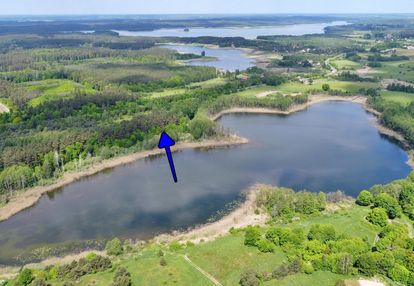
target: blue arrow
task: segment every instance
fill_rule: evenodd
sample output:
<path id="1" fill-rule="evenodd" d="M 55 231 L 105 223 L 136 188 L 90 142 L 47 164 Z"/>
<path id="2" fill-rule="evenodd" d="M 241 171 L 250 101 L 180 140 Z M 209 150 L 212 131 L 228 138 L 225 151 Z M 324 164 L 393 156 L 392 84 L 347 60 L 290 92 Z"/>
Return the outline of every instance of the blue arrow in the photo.
<path id="1" fill-rule="evenodd" d="M 168 133 L 162 132 L 158 146 L 159 149 L 165 149 L 168 159 L 169 163 L 173 178 L 175 183 L 177 183 L 177 178 L 176 174 L 173 160 L 171 152 L 170 147 L 175 145 L 175 141 L 167 134 Z"/>

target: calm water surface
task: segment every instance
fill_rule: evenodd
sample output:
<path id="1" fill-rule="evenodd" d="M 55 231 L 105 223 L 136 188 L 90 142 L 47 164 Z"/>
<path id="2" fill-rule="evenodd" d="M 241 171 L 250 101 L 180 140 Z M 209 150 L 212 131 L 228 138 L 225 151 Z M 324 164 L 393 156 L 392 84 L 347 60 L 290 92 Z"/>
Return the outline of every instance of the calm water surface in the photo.
<path id="1" fill-rule="evenodd" d="M 114 31 L 119 33 L 120 36 L 135 36 L 158 37 L 199 37 L 203 36 L 222 37 L 243 37 L 247 39 L 255 39 L 259 36 L 280 35 L 284 35 L 299 36 L 309 34 L 323 34 L 326 27 L 331 26 L 345 25 L 349 23 L 342 21 L 335 21 L 330 23 L 299 24 L 272 26 L 248 27 L 235 27 L 213 28 L 192 28 L 187 32 L 182 29 L 161 29 L 150 31 L 136 31 L 114 30 Z"/>
<path id="2" fill-rule="evenodd" d="M 407 154 L 398 146 L 380 135 L 370 122 L 374 119 L 359 106 L 351 103 L 331 103 L 317 104 L 305 111 L 288 116 L 264 115 L 228 115 L 219 120 L 221 124 L 250 139 L 250 144 L 223 149 L 215 149 L 207 151 L 187 150 L 174 154 L 179 183 L 173 184 L 166 157 L 162 156 L 147 160 L 143 160 L 89 177 L 65 187 L 51 196 L 45 196 L 33 207 L 22 212 L 0 224 L 0 263 L 10 263 L 12 257 L 28 249 L 50 243 L 114 237 L 125 237 L 148 238 L 156 234 L 205 222 L 214 213 L 239 196 L 242 190 L 257 182 L 289 187 L 299 190 L 326 191 L 344 190 L 350 195 L 356 195 L 358 191 L 378 183 L 386 183 L 406 176 L 411 169 L 406 165 Z"/>
<path id="3" fill-rule="evenodd" d="M 203 51 L 206 53 L 206 57 L 213 57 L 216 59 L 210 60 L 199 60 L 197 59 L 189 61 L 188 62 L 189 65 L 198 66 L 207 66 L 214 67 L 220 70 L 225 71 L 246 70 L 247 68 L 255 66 L 255 61 L 247 56 L 244 52 L 238 49 L 226 48 L 208 48 L 203 46 L 183 45 L 179 45 L 170 44 L 166 45 L 160 45 L 160 47 L 174 50 L 179 53 L 186 54 L 193 54 L 200 55 Z"/>

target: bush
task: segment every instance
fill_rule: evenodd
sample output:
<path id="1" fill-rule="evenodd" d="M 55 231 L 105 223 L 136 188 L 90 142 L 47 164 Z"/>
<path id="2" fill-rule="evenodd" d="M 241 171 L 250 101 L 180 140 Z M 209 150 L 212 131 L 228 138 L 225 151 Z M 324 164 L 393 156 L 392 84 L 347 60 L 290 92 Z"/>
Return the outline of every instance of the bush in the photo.
<path id="1" fill-rule="evenodd" d="M 265 253 L 270 253 L 274 252 L 275 248 L 274 244 L 270 241 L 266 239 L 259 239 L 256 244 L 258 248 L 259 251 Z"/>
<path id="2" fill-rule="evenodd" d="M 386 193 L 380 193 L 375 199 L 374 207 L 379 207 L 385 209 L 390 219 L 393 219 L 400 216 L 401 214 L 401 209 L 397 200 Z"/>
<path id="3" fill-rule="evenodd" d="M 113 282 L 113 286 L 131 286 L 132 284 L 131 275 L 127 270 L 127 269 L 123 267 L 119 267 L 116 271 Z"/>
<path id="4" fill-rule="evenodd" d="M 313 263 L 307 262 L 306 261 L 303 265 L 303 271 L 304 273 L 309 275 L 313 273 L 314 273 L 315 270 L 312 264 Z"/>
<path id="5" fill-rule="evenodd" d="M 308 234 L 308 239 L 311 240 L 318 240 L 322 242 L 325 242 L 336 239 L 336 233 L 335 229 L 332 225 L 328 224 L 322 225 L 316 224 L 318 225 L 312 225 Z"/>
<path id="6" fill-rule="evenodd" d="M 189 125 L 189 129 L 191 134 L 196 140 L 200 139 L 204 136 L 211 136 L 215 134 L 215 123 L 209 119 L 205 117 L 198 116 L 191 121 Z"/>
<path id="7" fill-rule="evenodd" d="M 322 86 L 322 90 L 325 91 L 329 91 L 330 89 L 330 85 L 328 84 L 323 84 Z"/>
<path id="8" fill-rule="evenodd" d="M 378 226 L 383 227 L 387 225 L 388 223 L 388 218 L 386 210 L 382 208 L 373 208 L 367 217 L 366 219 L 373 224 Z"/>
<path id="9" fill-rule="evenodd" d="M 368 206 L 372 204 L 373 202 L 373 196 L 369 191 L 365 190 L 361 191 L 356 200 L 356 203 L 359 205 L 364 206 Z"/>
<path id="10" fill-rule="evenodd" d="M 255 271 L 251 270 L 246 270 L 241 274 L 241 278 L 239 282 L 240 285 L 243 286 L 259 286 L 261 281 L 260 280 L 259 276 Z"/>
<path id="11" fill-rule="evenodd" d="M 106 245 L 105 249 L 108 255 L 112 255 L 117 256 L 123 253 L 122 245 L 121 241 L 117 238 L 114 238 L 114 239 L 107 242 Z"/>
<path id="12" fill-rule="evenodd" d="M 256 246 L 259 239 L 260 239 L 261 235 L 259 229 L 256 227 L 248 226 L 245 231 L 245 235 L 244 244 L 248 246 Z"/>
<path id="13" fill-rule="evenodd" d="M 169 249 L 172 251 L 178 251 L 182 249 L 184 247 L 177 241 L 175 240 L 171 242 L 169 246 Z"/>
<path id="14" fill-rule="evenodd" d="M 166 266 L 167 264 L 167 262 L 163 256 L 160 260 L 160 265 L 162 266 Z"/>
<path id="15" fill-rule="evenodd" d="M 275 245 L 277 246 L 279 245 L 279 241 L 278 230 L 276 228 L 272 227 L 268 229 L 265 235 L 266 239 L 270 241 Z"/>
<path id="16" fill-rule="evenodd" d="M 18 279 L 18 284 L 19 286 L 23 286 L 30 285 L 34 278 L 31 270 L 27 268 L 25 268 L 20 272 L 17 281 Z"/>

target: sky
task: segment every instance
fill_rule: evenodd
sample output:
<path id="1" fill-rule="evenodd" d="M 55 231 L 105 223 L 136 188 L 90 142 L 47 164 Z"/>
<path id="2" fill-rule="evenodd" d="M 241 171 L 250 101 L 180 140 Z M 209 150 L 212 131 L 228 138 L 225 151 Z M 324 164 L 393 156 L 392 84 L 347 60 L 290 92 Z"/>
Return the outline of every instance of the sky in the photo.
<path id="1" fill-rule="evenodd" d="M 55 14 L 59 15 L 64 14 L 112 14 L 245 14 L 264 13 L 268 14 L 285 13 L 301 14 L 302 13 L 414 13 L 414 0 L 203 0 L 109 0 L 0 0 L 0 15 L 46 15 Z"/>

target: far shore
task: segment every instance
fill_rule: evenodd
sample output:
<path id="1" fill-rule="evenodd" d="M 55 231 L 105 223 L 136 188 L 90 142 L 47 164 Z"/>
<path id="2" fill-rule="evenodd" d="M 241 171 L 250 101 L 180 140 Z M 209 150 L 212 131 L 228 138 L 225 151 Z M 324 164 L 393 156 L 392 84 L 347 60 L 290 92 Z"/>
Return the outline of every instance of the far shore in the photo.
<path id="1" fill-rule="evenodd" d="M 154 149 L 153 150 L 143 151 L 111 159 L 105 160 L 86 169 L 78 172 L 72 172 L 66 173 L 55 183 L 45 186 L 38 186 L 18 193 L 4 206 L 0 210 L 0 222 L 8 219 L 19 212 L 36 204 L 43 194 L 50 192 L 74 182 L 84 177 L 91 176 L 104 170 L 131 163 L 135 161 L 157 155 L 163 154 L 165 150 Z M 177 144 L 171 148 L 173 152 L 188 149 L 224 147 L 234 145 L 247 144 L 249 141 L 245 138 L 239 137 L 235 135 L 234 135 L 222 140 L 207 140 L 200 142 L 183 142 Z"/>
<path id="2" fill-rule="evenodd" d="M 8 219 L 19 212 L 28 208 L 36 204 L 43 194 L 50 192 L 79 180 L 79 179 L 93 175 L 104 170 L 131 163 L 138 160 L 147 158 L 151 156 L 163 154 L 163 150 L 155 149 L 153 150 L 143 151 L 111 159 L 105 160 L 79 172 L 72 172 L 64 174 L 57 182 L 50 185 L 33 187 L 25 191 L 19 192 L 14 196 L 10 200 L 6 205 L 0 208 L 0 222 Z M 364 109 L 378 117 L 380 114 L 376 111 L 369 108 L 366 103 L 367 98 L 363 96 L 335 96 L 320 94 L 315 95 L 311 95 L 307 103 L 296 105 L 285 111 L 263 108 L 231 108 L 211 116 L 212 120 L 216 121 L 226 114 L 239 113 L 272 114 L 287 115 L 304 110 L 313 105 L 318 103 L 330 101 L 344 101 L 356 103 L 362 105 Z M 211 148 L 222 147 L 249 143 L 248 139 L 240 137 L 236 135 L 231 135 L 230 137 L 222 140 L 207 140 L 200 142 L 184 142 L 176 144 L 172 149 L 174 151 L 189 149 L 204 148 Z M 393 138 L 400 142 L 407 152 L 409 156 L 407 163 L 410 167 L 414 169 L 414 153 L 409 147 L 408 143 L 402 135 L 380 124 L 376 119 L 373 123 L 380 133 Z"/>

